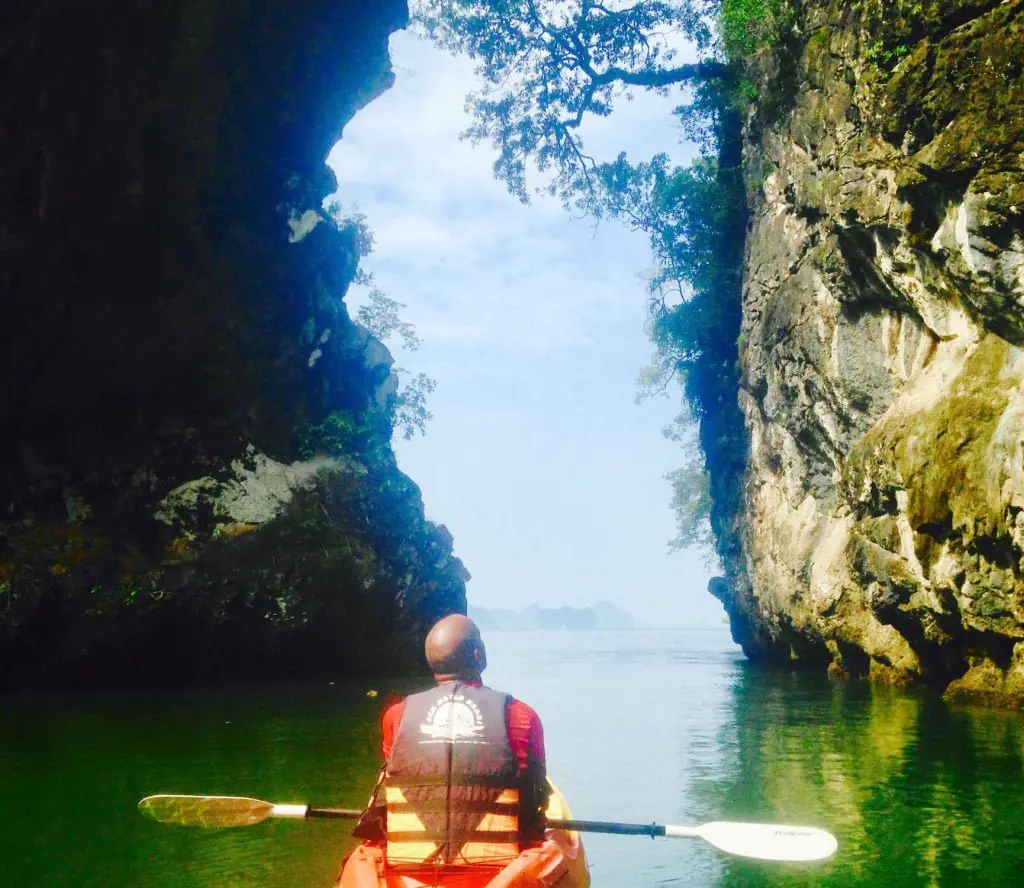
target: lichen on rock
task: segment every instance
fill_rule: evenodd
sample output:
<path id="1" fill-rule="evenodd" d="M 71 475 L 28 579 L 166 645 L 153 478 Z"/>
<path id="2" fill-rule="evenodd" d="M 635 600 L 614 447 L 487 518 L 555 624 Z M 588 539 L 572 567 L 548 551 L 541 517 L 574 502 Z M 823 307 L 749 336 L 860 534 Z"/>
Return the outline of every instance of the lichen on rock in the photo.
<path id="1" fill-rule="evenodd" d="M 797 3 L 800 40 L 777 51 L 791 53 L 797 77 L 785 86 L 770 81 L 780 67 L 762 59 L 751 68 L 768 94 L 788 100 L 755 110 L 748 128 L 752 218 L 746 249 L 740 399 L 750 437 L 742 558 L 727 564 L 728 581 L 714 590 L 724 601 L 749 655 L 899 681 L 925 681 L 956 696 L 1020 705 L 1024 700 L 1019 646 L 1024 640 L 1024 349 L 1024 162 L 1024 2 Z"/>
<path id="2" fill-rule="evenodd" d="M 215 523 L 211 533 L 215 537 L 230 533 L 237 525 L 260 526 L 276 519 L 291 502 L 296 492 L 314 487 L 324 474 L 337 474 L 345 470 L 366 475 L 366 469 L 350 461 L 322 456 L 286 464 L 274 460 L 250 447 L 246 448 L 245 459 L 231 462 L 231 477 L 223 481 L 207 476 L 186 482 L 171 490 L 158 505 L 153 517 L 177 530 L 185 529 L 192 534 L 197 532 L 204 512 L 212 516 Z"/>

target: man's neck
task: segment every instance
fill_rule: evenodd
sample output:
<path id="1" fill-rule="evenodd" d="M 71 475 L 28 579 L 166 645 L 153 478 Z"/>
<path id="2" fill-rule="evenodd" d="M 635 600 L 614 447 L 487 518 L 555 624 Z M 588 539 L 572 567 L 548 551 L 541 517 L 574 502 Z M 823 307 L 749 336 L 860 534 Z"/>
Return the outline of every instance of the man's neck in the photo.
<path id="1" fill-rule="evenodd" d="M 453 682 L 459 682 L 469 684 L 482 684 L 482 678 L 480 673 L 473 673 L 471 674 L 435 675 L 434 677 L 437 684 L 441 684 Z"/>

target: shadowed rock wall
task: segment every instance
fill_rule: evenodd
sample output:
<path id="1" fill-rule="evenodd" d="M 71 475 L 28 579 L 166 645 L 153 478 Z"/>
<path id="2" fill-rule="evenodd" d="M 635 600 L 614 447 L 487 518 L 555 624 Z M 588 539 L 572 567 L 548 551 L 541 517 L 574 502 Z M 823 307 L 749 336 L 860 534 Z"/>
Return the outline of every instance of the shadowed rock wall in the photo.
<path id="1" fill-rule="evenodd" d="M 343 673 L 392 660 L 425 620 L 465 607 L 465 574 L 446 531 L 425 521 L 418 488 L 398 470 L 389 445 L 396 388 L 387 349 L 350 320 L 342 299 L 357 269 L 359 232 L 326 219 L 320 204 L 335 185 L 323 159 L 353 113 L 391 84 L 387 36 L 406 21 L 406 4 L 395 0 L 191 0 L 124 3 L 20 0 L 0 9 L 0 369 L 0 684 L 134 682 Z"/>

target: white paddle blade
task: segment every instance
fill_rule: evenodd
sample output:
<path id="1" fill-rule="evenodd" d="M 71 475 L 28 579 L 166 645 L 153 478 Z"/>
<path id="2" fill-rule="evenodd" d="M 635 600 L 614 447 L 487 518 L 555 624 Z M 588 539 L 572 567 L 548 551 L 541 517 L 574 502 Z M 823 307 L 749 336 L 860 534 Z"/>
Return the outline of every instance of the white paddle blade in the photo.
<path id="1" fill-rule="evenodd" d="M 766 860 L 798 862 L 828 859 L 836 852 L 838 845 L 836 838 L 825 830 L 813 827 L 733 822 L 712 822 L 697 827 L 694 833 L 719 849 L 729 854 Z"/>
<path id="2" fill-rule="evenodd" d="M 199 796 L 181 795 L 154 795 L 143 799 L 138 806 L 141 812 L 163 823 L 210 828 L 220 828 L 244 826 L 258 823 L 270 816 L 282 816 L 275 814 L 275 808 L 288 808 L 300 806 L 278 806 L 256 799 L 240 797 Z M 301 806 L 304 814 L 306 806 Z"/>

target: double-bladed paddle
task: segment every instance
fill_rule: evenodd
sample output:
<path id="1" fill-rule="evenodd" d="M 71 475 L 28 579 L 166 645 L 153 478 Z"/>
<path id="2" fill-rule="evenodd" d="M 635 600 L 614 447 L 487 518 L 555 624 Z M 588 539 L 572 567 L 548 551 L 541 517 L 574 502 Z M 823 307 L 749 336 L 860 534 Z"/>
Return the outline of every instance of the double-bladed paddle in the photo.
<path id="1" fill-rule="evenodd" d="M 830 857 L 837 849 L 837 838 L 822 829 L 811 827 L 719 821 L 692 827 L 575 820 L 548 819 L 547 827 L 569 831 L 670 837 L 696 837 L 729 854 L 765 860 L 799 862 L 820 860 Z M 209 828 L 220 828 L 252 825 L 269 818 L 290 818 L 307 819 L 328 818 L 357 819 L 363 812 L 353 809 L 317 808 L 301 804 L 278 804 L 242 797 L 176 795 L 153 795 L 139 802 L 139 810 L 160 822 Z"/>

